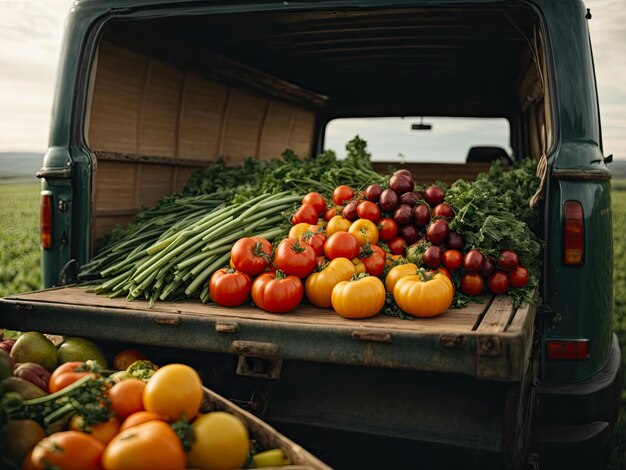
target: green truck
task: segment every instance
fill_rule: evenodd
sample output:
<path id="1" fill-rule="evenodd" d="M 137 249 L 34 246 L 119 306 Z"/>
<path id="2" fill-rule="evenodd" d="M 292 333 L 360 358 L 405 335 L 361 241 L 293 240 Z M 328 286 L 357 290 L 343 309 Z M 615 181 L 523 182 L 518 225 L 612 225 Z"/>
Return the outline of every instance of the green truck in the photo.
<path id="1" fill-rule="evenodd" d="M 619 406 L 621 353 L 612 329 L 612 255 L 610 177 L 602 147 L 600 119 L 586 9 L 580 1 L 421 0 L 237 1 L 197 0 L 77 0 L 70 10 L 59 70 L 48 151 L 38 175 L 42 183 L 41 201 L 43 290 L 0 299 L 0 327 L 90 337 L 109 349 L 120 345 L 140 347 L 157 357 L 175 357 L 202 369 L 208 386 L 262 414 L 262 418 L 336 468 L 525 468 L 592 468 L 606 465 Z M 486 296 L 484 303 L 453 310 L 431 321 L 406 321 L 391 317 L 353 322 L 303 306 L 291 315 L 276 316 L 253 308 L 228 309 L 192 302 L 158 303 L 154 306 L 89 294 L 74 286 L 79 268 L 93 257 L 96 238 L 183 186 L 191 172 L 221 157 L 235 165 L 247 157 L 272 158 L 288 147 L 300 155 L 314 155 L 324 147 L 327 124 L 335 119 L 426 115 L 507 119 L 513 160 L 535 157 L 542 184 L 534 202 L 541 212 L 537 233 L 544 242 L 542 277 L 536 304 L 514 308 L 508 296 Z M 494 153 L 484 152 L 478 161 L 453 164 L 406 163 L 418 182 L 472 178 L 488 167 Z"/>

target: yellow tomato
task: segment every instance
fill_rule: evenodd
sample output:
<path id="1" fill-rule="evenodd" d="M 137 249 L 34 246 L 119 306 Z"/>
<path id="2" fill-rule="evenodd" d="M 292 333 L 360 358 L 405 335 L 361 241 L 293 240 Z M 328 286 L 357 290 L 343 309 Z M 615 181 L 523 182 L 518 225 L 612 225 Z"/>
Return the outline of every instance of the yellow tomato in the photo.
<path id="1" fill-rule="evenodd" d="M 440 314 L 448 310 L 452 302 L 454 294 L 454 288 L 449 278 L 444 273 L 426 273 L 422 268 L 417 275 L 411 275 L 403 277 L 396 282 L 393 292 L 394 300 L 401 310 L 415 317 L 432 317 Z"/>
<path id="2" fill-rule="evenodd" d="M 418 266 L 412 263 L 406 263 L 408 264 L 403 264 L 393 267 L 388 273 L 385 279 L 385 287 L 388 292 L 393 293 L 395 285 L 400 278 L 410 275 L 415 275 L 418 270 Z"/>
<path id="3" fill-rule="evenodd" d="M 289 238 L 300 238 L 305 232 L 310 231 L 316 232 L 318 227 L 315 225 L 308 224 L 303 222 L 304 223 L 299 223 L 291 227 L 289 231 Z"/>
<path id="4" fill-rule="evenodd" d="M 357 274 L 355 267 L 351 260 L 343 257 L 339 257 L 334 259 L 329 263 L 328 268 L 332 269 L 338 273 L 340 280 L 347 280 L 351 279 L 354 274 Z"/>
<path id="5" fill-rule="evenodd" d="M 331 298 L 333 307 L 336 312 L 343 317 L 356 319 L 361 318 L 368 318 L 374 316 L 383 308 L 386 296 L 385 288 L 381 280 L 377 277 L 365 275 L 354 280 L 339 282 L 333 290 Z"/>
<path id="6" fill-rule="evenodd" d="M 350 225 L 348 232 L 352 234 L 357 240 L 360 247 L 368 243 L 373 246 L 379 241 L 379 231 L 375 223 L 367 219 L 358 219 Z"/>
<path id="7" fill-rule="evenodd" d="M 245 426 L 240 419 L 228 413 L 217 411 L 199 416 L 194 422 L 192 426 L 195 436 L 195 440 L 188 454 L 188 467 L 209 470 L 222 470 L 243 468 L 249 452 L 249 436 Z"/>
<path id="8" fill-rule="evenodd" d="M 321 271 L 313 274 L 308 277 L 305 283 L 305 290 L 307 297 L 312 304 L 321 308 L 329 308 L 332 306 L 331 297 L 332 291 L 337 283 L 351 279 L 355 272 L 354 265 L 346 258 L 335 258 Z"/>
<path id="9" fill-rule="evenodd" d="M 199 410 L 203 395 L 202 384 L 200 378 L 194 369 L 184 364 L 169 364 L 158 369 L 147 383 L 143 392 L 143 402 L 145 410 L 165 415 L 172 421 L 177 421 L 181 419 L 190 420 L 194 418 Z"/>
<path id="10" fill-rule="evenodd" d="M 354 258 L 352 261 L 356 271 L 356 274 L 361 274 L 366 273 L 367 270 L 365 264 L 358 258 Z"/>
<path id="11" fill-rule="evenodd" d="M 331 218 L 326 228 L 326 233 L 330 236 L 335 233 L 341 231 L 348 232 L 351 225 L 351 222 L 339 215 L 338 215 Z"/>

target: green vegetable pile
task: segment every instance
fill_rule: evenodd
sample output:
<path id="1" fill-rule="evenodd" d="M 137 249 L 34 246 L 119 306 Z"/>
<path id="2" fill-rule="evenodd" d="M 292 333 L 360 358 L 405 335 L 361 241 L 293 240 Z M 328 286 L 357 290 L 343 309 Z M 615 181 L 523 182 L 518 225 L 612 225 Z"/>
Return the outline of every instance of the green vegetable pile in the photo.
<path id="1" fill-rule="evenodd" d="M 494 163 L 488 173 L 480 174 L 475 182 L 458 180 L 446 191 L 446 202 L 454 208 L 457 215 L 450 224 L 450 229 L 456 231 L 465 238 L 467 246 L 478 249 L 485 255 L 497 256 L 500 250 L 507 249 L 515 251 L 520 256 L 520 263 L 529 269 L 529 284 L 523 288 L 511 288 L 508 293 L 513 299 L 514 305 L 519 305 L 523 302 L 532 300 L 540 276 L 542 241 L 530 230 L 537 222 L 538 210 L 529 206 L 530 197 L 535 193 L 539 180 L 535 174 L 536 162 L 528 157 L 509 170 L 505 170 L 500 163 Z"/>
<path id="2" fill-rule="evenodd" d="M 372 170 L 365 142 L 357 136 L 347 144 L 348 158 L 338 161 L 334 152 L 326 151 L 314 158 L 300 158 L 290 150 L 285 151 L 281 159 L 265 160 L 248 159 L 239 167 L 228 167 L 222 162 L 210 165 L 192 175 L 182 192 L 162 199 L 155 208 L 140 213 L 131 225 L 115 229 L 94 258 L 80 269 L 79 281 L 91 291 L 111 297 L 124 296 L 130 300 L 142 297 L 152 304 L 157 300 L 171 300 L 196 296 L 206 303 L 209 298 L 207 282 L 213 273 L 228 262 L 230 247 L 240 237 L 259 236 L 272 239 L 286 235 L 290 227 L 289 216 L 296 205 L 309 190 L 330 193 L 338 184 L 360 185 L 384 182 L 384 177 Z"/>

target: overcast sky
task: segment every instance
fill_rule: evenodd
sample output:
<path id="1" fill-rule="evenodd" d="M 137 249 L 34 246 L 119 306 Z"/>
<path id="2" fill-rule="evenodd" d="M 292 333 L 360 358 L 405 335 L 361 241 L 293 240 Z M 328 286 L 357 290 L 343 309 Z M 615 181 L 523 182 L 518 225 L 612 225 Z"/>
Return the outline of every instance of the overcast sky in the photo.
<path id="1" fill-rule="evenodd" d="M 47 144 L 53 92 L 64 21 L 72 2 L 67 0 L 0 0 L 0 151 L 23 151 L 44 152 Z M 617 158 L 626 160 L 626 0 L 589 0 L 585 3 L 591 8 L 593 18 L 590 23 L 602 117 L 604 148 L 606 154 L 613 153 Z M 351 133 L 345 126 L 330 132 L 331 145 L 343 141 L 344 133 Z M 485 133 L 485 139 L 497 144 L 502 140 L 498 133 L 501 122 Z M 454 150 L 466 144 L 463 136 L 456 136 L 457 146 L 448 150 L 460 155 L 464 151 Z M 479 131 L 469 122 L 464 122 L 463 126 L 470 135 L 476 136 Z M 434 119 L 434 129 L 445 129 L 445 124 Z"/>

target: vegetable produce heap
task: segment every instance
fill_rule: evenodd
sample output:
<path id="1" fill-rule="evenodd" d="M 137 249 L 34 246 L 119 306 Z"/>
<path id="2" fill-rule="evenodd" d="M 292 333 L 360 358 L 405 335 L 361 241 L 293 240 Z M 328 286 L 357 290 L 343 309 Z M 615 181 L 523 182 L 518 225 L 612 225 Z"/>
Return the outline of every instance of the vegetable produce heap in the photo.
<path id="1" fill-rule="evenodd" d="M 532 299 L 538 282 L 541 244 L 531 229 L 537 221 L 537 211 L 527 205 L 539 182 L 535 175 L 536 162 L 528 158 L 509 170 L 496 163 L 473 182 L 458 180 L 448 188 L 442 183 L 425 187 L 415 186 L 410 171 L 402 169 L 384 177 L 372 170 L 365 142 L 357 136 L 347 144 L 348 158 L 339 161 L 331 150 L 310 159 L 301 159 L 289 150 L 279 159 L 267 161 L 247 159 L 241 167 L 226 167 L 221 161 L 193 174 L 183 192 L 165 198 L 154 208 L 141 213 L 131 226 L 115 229 L 96 257 L 82 269 L 80 278 L 91 291 L 113 297 L 124 295 L 130 300 L 142 297 L 150 302 L 195 297 L 229 307 L 241 305 L 251 298 L 256 306 L 273 313 L 293 310 L 305 296 L 312 305 L 333 309 L 344 317 L 363 318 L 382 312 L 404 318 L 434 316 L 472 301 L 483 302 L 482 292 L 511 295 L 515 306 Z"/>

